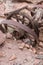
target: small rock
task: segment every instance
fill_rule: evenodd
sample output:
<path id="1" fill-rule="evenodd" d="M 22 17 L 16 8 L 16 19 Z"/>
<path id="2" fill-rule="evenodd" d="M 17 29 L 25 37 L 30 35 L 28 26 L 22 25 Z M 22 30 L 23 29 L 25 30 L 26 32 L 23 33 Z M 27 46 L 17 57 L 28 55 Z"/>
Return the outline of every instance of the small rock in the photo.
<path id="1" fill-rule="evenodd" d="M 23 50 L 24 46 L 25 48 L 25 43 L 21 43 L 19 47 L 19 49 Z"/>
<path id="2" fill-rule="evenodd" d="M 36 55 L 37 53 L 37 52 L 35 48 L 33 48 L 30 44 L 30 48 Z"/>
<path id="3" fill-rule="evenodd" d="M 16 58 L 16 56 L 14 55 L 12 55 L 9 60 L 10 61 L 17 59 Z"/>
<path id="4" fill-rule="evenodd" d="M 27 44 L 25 44 L 25 47 L 29 49 L 31 47 Z"/>
<path id="5" fill-rule="evenodd" d="M 6 35 L 0 31 L 0 45 L 5 42 L 6 38 Z"/>
<path id="6" fill-rule="evenodd" d="M 41 42 L 40 41 L 39 46 L 43 47 L 43 42 Z"/>
<path id="7" fill-rule="evenodd" d="M 12 37 L 12 35 L 8 32 L 6 35 L 7 40 L 8 39 L 11 39 Z"/>

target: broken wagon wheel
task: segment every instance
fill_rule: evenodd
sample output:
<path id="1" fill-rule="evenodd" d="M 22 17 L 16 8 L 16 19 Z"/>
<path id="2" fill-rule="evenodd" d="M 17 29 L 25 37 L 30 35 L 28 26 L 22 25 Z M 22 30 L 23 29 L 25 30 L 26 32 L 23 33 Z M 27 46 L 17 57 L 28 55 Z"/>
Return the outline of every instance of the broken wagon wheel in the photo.
<path id="1" fill-rule="evenodd" d="M 31 35 L 29 36 L 31 40 L 29 41 L 32 41 L 31 37 L 32 35 L 34 39 L 36 43 L 37 43 L 36 38 L 35 40 L 34 35 L 29 34 Z M 37 39 L 39 38 L 38 37 L 36 33 L 34 31 L 35 36 L 36 34 Z M 37 45 L 34 43 L 33 42 L 33 46 Z M 36 28 L 37 29 L 35 26 L 34 29 Z M 25 26 L 27 27 L 26 24 Z M 32 30 L 31 27 L 30 29 Z M 27 30 L 26 32 L 28 32 Z M 21 22 L 21 24 L 22 24 L 22 23 Z M 24 28 L 25 28 L 25 27 L 24 26 Z M 21 29 L 22 29 L 22 28 L 21 27 Z M 25 30 L 24 29 L 24 31 L 25 31 Z M 38 41 L 38 42 L 39 42 L 40 41 Z M 32 43 L 31 42 L 31 44 L 32 44 Z"/>
<path id="2" fill-rule="evenodd" d="M 23 16 L 27 18 L 26 16 L 22 15 Z M 16 20 L 19 21 L 19 19 Z M 28 17 L 28 19 L 29 19 L 29 18 Z M 22 29 L 22 28 L 21 27 L 21 29 Z M 34 38 L 34 35 L 33 36 Z M 37 35 L 36 34 L 36 36 L 37 36 Z M 36 39 L 35 38 L 35 40 L 36 40 Z"/>
<path id="3" fill-rule="evenodd" d="M 37 24 L 39 23 L 35 23 L 33 20 L 28 14 L 24 13 L 19 13 L 14 15 L 16 16 L 15 17 L 19 23 L 19 20 L 23 22 L 21 23 L 25 24 L 24 23 L 25 16 L 30 22 L 29 26 L 31 23 L 31 25 L 38 37 L 39 37 L 39 32 L 38 25 Z M 19 14 L 20 15 L 24 16 L 23 17 L 23 19 L 21 20 L 17 15 Z"/>
<path id="4" fill-rule="evenodd" d="M 27 17 L 30 20 L 30 24 L 32 24 L 32 26 L 35 31 L 35 32 L 37 34 L 37 36 L 39 36 L 39 30 L 38 30 L 38 27 L 37 24 L 35 24 L 35 22 L 33 24 L 32 19 L 30 19 L 30 17 L 27 15 L 22 14 L 23 15 L 23 17 Z M 27 7 L 24 7 L 15 11 L 9 13 L 7 19 L 11 19 L 11 18 L 15 13 L 17 21 L 19 21 L 19 19 L 17 18 L 17 14 L 19 14 L 20 11 L 24 9 L 27 9 Z M 24 20 L 23 20 L 24 21 Z M 23 23 L 24 23 L 24 22 Z"/>
<path id="5" fill-rule="evenodd" d="M 23 16 L 29 19 L 31 23 L 33 28 L 35 31 L 37 37 L 38 37 L 37 34 L 38 36 L 37 32 L 37 30 L 39 34 L 38 28 L 37 27 L 27 15 L 22 14 L 22 16 Z M 19 11 L 23 9 L 28 8 L 26 7 L 21 9 L 11 12 L 10 11 L 9 17 L 8 15 L 7 19 L 11 19 L 11 18 L 15 13 L 18 14 L 19 14 Z"/>
<path id="6" fill-rule="evenodd" d="M 37 45 L 34 43 L 36 42 L 34 38 L 34 36 L 33 36 L 29 34 L 28 37 L 30 41 L 30 44 L 33 46 Z M 20 24 L 22 24 L 24 25 L 24 23 L 25 22 L 21 20 L 19 18 L 18 21 L 20 20 L 22 22 L 24 22 Z M 22 39 L 24 36 L 23 37 L 20 35 Z M 26 33 L 25 33 L 26 35 L 28 34 Z M 26 26 L 26 25 L 25 24 L 25 26 Z M 21 32 L 20 31 L 20 33 L 21 33 Z M 29 37 L 29 35 L 30 35 L 30 36 Z M 19 36 L 19 38 L 20 38 L 20 37 Z M 32 38 L 33 38 L 33 39 L 32 40 Z M 33 40 L 34 39 L 34 42 Z"/>
<path id="7" fill-rule="evenodd" d="M 14 31 L 13 34 L 16 38 L 16 39 L 20 39 L 24 38 L 24 33 L 21 29 L 20 28 L 18 33 L 18 31 Z M 19 21 L 19 19 L 22 23 L 23 25 L 24 23 L 24 21 L 25 17 L 23 15 L 23 19 L 21 19 L 17 16 L 17 13 L 14 17 L 17 21 L 18 23 Z M 31 37 L 28 35 L 30 42 L 30 43 L 33 47 L 35 44 L 35 39 L 34 41 L 34 42 L 33 42 Z M 21 33 L 22 31 L 23 33 Z M 20 32 L 20 30 L 21 30 L 21 31 Z M 14 35 L 14 33 L 15 33 L 15 34 Z M 16 35 L 16 33 L 17 33 L 17 34 Z"/>

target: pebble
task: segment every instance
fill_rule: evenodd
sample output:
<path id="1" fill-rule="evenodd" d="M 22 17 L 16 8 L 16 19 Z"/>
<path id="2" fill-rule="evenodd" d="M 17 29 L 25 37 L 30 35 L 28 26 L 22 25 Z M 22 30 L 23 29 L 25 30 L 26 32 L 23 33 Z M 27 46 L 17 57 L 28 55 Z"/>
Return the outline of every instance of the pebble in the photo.
<path id="1" fill-rule="evenodd" d="M 40 41 L 39 46 L 43 47 L 43 42 L 41 42 Z"/>
<path id="2" fill-rule="evenodd" d="M 19 49 L 23 50 L 25 46 L 25 43 L 21 43 L 19 46 Z"/>
<path id="3" fill-rule="evenodd" d="M 14 55 L 12 55 L 9 60 L 10 61 L 17 59 L 16 58 L 16 56 Z"/>
<path id="4" fill-rule="evenodd" d="M 25 47 L 29 49 L 31 47 L 27 44 L 25 44 Z"/>

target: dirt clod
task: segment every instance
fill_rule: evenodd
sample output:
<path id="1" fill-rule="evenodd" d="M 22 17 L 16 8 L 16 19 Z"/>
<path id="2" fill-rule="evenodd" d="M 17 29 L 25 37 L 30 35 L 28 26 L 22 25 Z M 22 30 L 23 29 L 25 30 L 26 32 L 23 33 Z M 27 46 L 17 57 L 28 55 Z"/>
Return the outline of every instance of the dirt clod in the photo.
<path id="1" fill-rule="evenodd" d="M 14 55 L 12 55 L 9 60 L 10 61 L 17 59 L 16 58 L 16 56 Z"/>

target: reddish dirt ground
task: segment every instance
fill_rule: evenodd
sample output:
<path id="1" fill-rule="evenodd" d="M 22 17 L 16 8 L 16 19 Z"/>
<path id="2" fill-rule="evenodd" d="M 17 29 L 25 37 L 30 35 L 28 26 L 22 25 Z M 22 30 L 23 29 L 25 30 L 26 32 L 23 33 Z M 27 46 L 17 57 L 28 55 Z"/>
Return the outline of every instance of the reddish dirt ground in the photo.
<path id="1" fill-rule="evenodd" d="M 0 65 L 35 65 L 40 62 L 40 60 L 35 58 L 35 57 L 37 54 L 34 54 L 32 50 L 26 48 L 23 48 L 23 50 L 19 49 L 20 44 L 21 45 L 22 43 L 20 42 L 19 44 L 17 41 L 9 39 L 6 40 L 6 42 L 4 43 L 3 47 L 0 47 L 0 55 L 1 57 L 0 57 Z M 2 55 L 2 56 L 1 55 Z"/>

